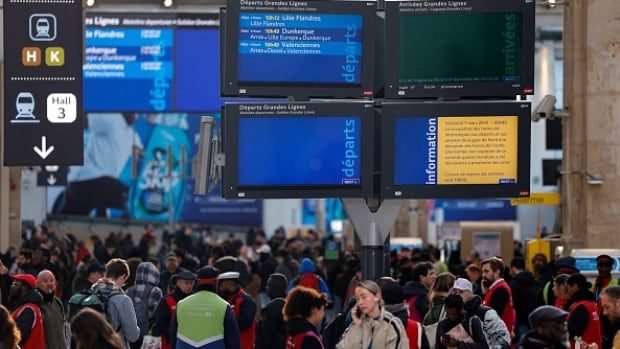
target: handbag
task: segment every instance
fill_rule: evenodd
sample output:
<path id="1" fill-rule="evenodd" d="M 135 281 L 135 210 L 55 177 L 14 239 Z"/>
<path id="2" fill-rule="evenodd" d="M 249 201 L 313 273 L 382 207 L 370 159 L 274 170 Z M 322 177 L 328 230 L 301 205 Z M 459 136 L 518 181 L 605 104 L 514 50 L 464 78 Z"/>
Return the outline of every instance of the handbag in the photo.
<path id="1" fill-rule="evenodd" d="M 429 345 L 430 348 L 435 348 L 436 339 L 436 335 L 438 323 L 446 317 L 445 308 L 446 307 L 442 307 L 439 318 L 438 322 L 428 325 L 423 326 Z"/>

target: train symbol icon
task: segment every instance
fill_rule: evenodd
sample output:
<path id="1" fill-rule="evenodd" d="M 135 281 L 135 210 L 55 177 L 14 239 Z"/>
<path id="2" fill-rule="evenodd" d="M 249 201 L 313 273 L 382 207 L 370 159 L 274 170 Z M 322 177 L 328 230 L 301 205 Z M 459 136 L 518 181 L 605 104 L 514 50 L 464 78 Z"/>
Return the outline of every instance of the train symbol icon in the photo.
<path id="1" fill-rule="evenodd" d="M 57 20 L 55 15 L 48 13 L 35 13 L 30 16 L 29 21 L 29 35 L 31 40 L 36 41 L 52 41 L 56 39 L 57 33 Z"/>
<path id="2" fill-rule="evenodd" d="M 16 102 L 16 106 L 18 113 L 10 122 L 13 123 L 38 123 L 41 121 L 33 114 L 35 106 L 35 100 L 33 95 L 29 92 L 21 92 L 17 95 Z"/>

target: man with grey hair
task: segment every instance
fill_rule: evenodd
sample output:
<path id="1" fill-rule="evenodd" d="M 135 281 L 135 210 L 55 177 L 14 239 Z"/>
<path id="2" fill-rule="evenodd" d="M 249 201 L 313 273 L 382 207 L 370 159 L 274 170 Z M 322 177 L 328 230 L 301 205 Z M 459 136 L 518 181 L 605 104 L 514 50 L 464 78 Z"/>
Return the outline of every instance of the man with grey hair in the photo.
<path id="1" fill-rule="evenodd" d="M 465 309 L 469 316 L 476 316 L 481 320 L 486 338 L 490 349 L 509 349 L 511 341 L 510 334 L 505 324 L 494 309 L 481 304 L 481 298 L 473 293 L 473 285 L 469 280 L 462 278 L 458 278 L 449 293 L 460 295 L 465 303 Z"/>
<path id="2" fill-rule="evenodd" d="M 54 295 L 57 287 L 55 276 L 50 270 L 44 269 L 38 275 L 36 282 L 36 286 L 43 298 L 43 302 L 41 304 L 41 308 L 46 345 L 47 349 L 66 349 L 67 347 L 65 336 L 65 329 L 64 320 L 65 316 L 62 302 Z"/>
<path id="3" fill-rule="evenodd" d="M 600 303 L 603 311 L 603 315 L 607 317 L 612 323 L 616 324 L 620 323 L 620 286 L 612 286 L 604 289 L 601 296 Z M 620 331 L 617 331 L 613 339 L 613 349 L 620 349 Z"/>

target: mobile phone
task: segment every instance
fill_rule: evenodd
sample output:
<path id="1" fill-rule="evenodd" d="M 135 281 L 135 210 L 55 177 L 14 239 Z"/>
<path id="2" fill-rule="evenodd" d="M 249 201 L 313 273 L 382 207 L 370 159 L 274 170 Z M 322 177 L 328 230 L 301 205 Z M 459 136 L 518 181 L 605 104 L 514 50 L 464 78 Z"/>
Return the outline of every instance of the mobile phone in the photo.
<path id="1" fill-rule="evenodd" d="M 362 314 L 361 310 L 360 310 L 359 306 L 356 306 L 355 309 L 355 313 L 356 317 L 361 318 Z"/>

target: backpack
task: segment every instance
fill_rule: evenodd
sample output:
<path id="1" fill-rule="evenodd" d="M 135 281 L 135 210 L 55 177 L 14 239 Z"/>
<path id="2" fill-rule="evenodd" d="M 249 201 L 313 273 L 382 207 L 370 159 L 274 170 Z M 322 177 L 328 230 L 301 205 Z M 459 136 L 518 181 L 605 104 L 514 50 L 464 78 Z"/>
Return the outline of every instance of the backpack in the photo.
<path id="1" fill-rule="evenodd" d="M 319 276 L 313 273 L 304 273 L 298 277 L 297 285 L 302 286 L 316 290 L 320 292 L 321 292 L 319 285 Z"/>
<path id="2" fill-rule="evenodd" d="M 151 326 L 151 321 L 148 301 L 152 292 L 155 287 L 148 285 L 145 290 L 142 294 L 147 295 L 147 299 L 143 299 L 139 293 L 138 295 L 137 289 L 134 287 L 129 288 L 126 294 L 128 296 L 132 299 L 134 309 L 136 314 L 137 324 L 140 329 L 140 337 L 142 337 L 148 333 Z"/>
<path id="3" fill-rule="evenodd" d="M 74 317 L 81 309 L 86 308 L 90 308 L 94 310 L 103 314 L 106 318 L 110 324 L 110 322 L 107 316 L 107 309 L 108 299 L 116 295 L 121 294 L 121 291 L 113 291 L 109 294 L 104 294 L 100 292 L 87 290 L 76 293 L 72 296 L 69 301 L 69 318 Z"/>

